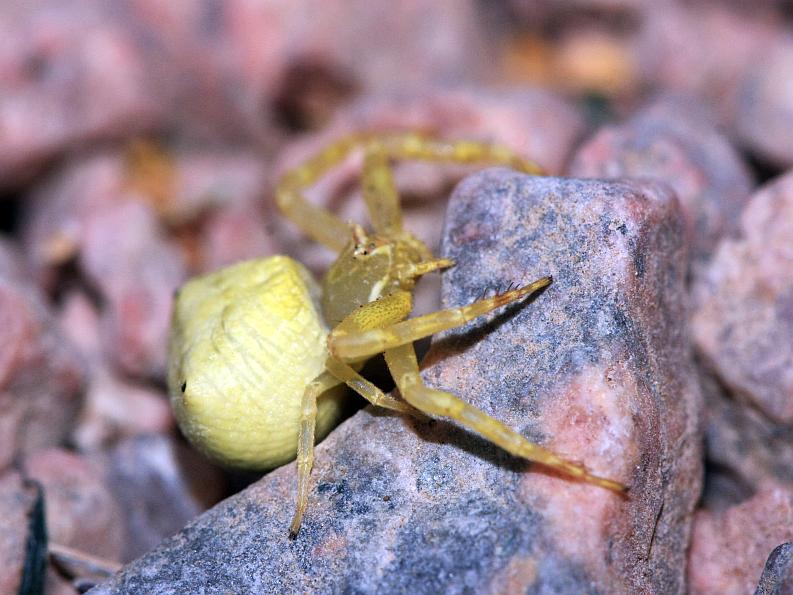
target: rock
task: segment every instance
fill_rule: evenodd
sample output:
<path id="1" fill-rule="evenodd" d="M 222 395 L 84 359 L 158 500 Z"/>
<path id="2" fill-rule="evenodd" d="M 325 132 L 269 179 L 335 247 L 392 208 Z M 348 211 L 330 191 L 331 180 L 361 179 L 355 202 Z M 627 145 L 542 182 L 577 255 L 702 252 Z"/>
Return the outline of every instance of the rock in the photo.
<path id="1" fill-rule="evenodd" d="M 477 592 L 685 592 L 684 567 L 692 514 L 700 489 L 699 397 L 683 327 L 685 294 L 682 225 L 677 201 L 663 188 L 647 183 L 616 183 L 527 177 L 505 170 L 490 170 L 467 179 L 452 197 L 442 251 L 458 264 L 444 274 L 444 304 L 468 304 L 484 291 L 553 274 L 555 283 L 530 303 L 439 337 L 428 356 L 427 382 L 453 391 L 533 439 L 631 486 L 629 499 L 569 480 L 511 458 L 494 446 L 448 422 L 418 422 L 367 408 L 340 426 L 318 448 L 308 512 L 297 541 L 288 541 L 287 530 L 294 506 L 295 468 L 289 464 L 219 505 L 95 590 L 96 594 L 119 593 L 294 591 L 419 592 L 453 590 Z"/>
<path id="2" fill-rule="evenodd" d="M 84 397 L 84 403 L 72 435 L 73 443 L 84 452 L 111 445 L 121 438 L 147 433 L 166 433 L 174 427 L 174 419 L 165 394 L 160 390 L 125 380 L 106 363 L 101 345 L 99 313 L 84 293 L 74 290 L 64 297 L 59 321 L 61 326 L 88 363 L 90 372 Z"/>
<path id="3" fill-rule="evenodd" d="M 793 123 L 793 86 L 788 82 L 793 74 L 793 36 L 788 35 L 778 41 L 773 48 L 768 50 L 743 79 L 738 94 L 738 105 L 736 117 L 736 132 L 741 141 L 760 156 L 777 165 L 788 167 L 793 166 Z"/>
<path id="4" fill-rule="evenodd" d="M 793 173 L 789 173 L 758 190 L 746 205 L 740 220 L 740 237 L 723 241 L 694 290 L 696 308 L 692 320 L 693 337 L 699 351 L 729 391 L 750 402 L 775 422 L 790 425 L 793 421 L 793 296 L 793 277 L 785 272 L 793 269 L 793 252 L 790 248 L 790 239 L 793 235 Z"/>
<path id="5" fill-rule="evenodd" d="M 105 367 L 99 367 L 94 370 L 89 381 L 85 396 L 85 404 L 78 419 L 72 437 L 76 446 L 83 451 L 90 451 L 113 444 L 124 438 L 153 433 L 166 433 L 174 429 L 175 423 L 165 392 L 148 386 L 127 381 Z"/>
<path id="6" fill-rule="evenodd" d="M 141 202 L 128 200 L 95 211 L 86 223 L 83 248 L 80 257 L 80 266 L 105 300 L 105 306 L 101 314 L 101 329 L 103 348 L 117 367 L 129 374 L 141 378 L 158 378 L 164 376 L 166 348 L 173 292 L 185 281 L 187 273 L 181 254 L 167 239 L 152 210 Z"/>
<path id="7" fill-rule="evenodd" d="M 705 378 L 706 406 L 705 410 L 706 446 L 707 460 L 738 484 L 739 491 L 751 491 L 753 487 L 770 480 L 793 487 L 793 426 L 772 421 L 755 407 L 726 393 L 713 378 Z"/>
<path id="8" fill-rule="evenodd" d="M 669 184 L 680 200 L 686 222 L 686 233 L 695 274 L 708 261 L 721 237 L 737 232 L 739 214 L 750 195 L 753 184 L 748 168 L 726 138 L 712 125 L 713 117 L 696 99 L 679 96 L 665 96 L 648 105 L 622 125 L 604 127 L 575 153 L 568 174 L 574 177 L 598 177 L 602 178 L 645 177 L 655 178 Z"/>
<path id="9" fill-rule="evenodd" d="M 24 460 L 25 477 L 36 480 L 43 487 L 47 514 L 47 526 L 49 539 L 53 543 L 74 548 L 109 560 L 120 561 L 124 540 L 121 509 L 101 477 L 101 473 L 82 457 L 62 449 L 47 449 L 35 453 Z"/>
<path id="10" fill-rule="evenodd" d="M 732 129 L 738 116 L 741 90 L 744 78 L 766 62 L 768 51 L 786 28 L 780 18 L 769 18 L 754 3 L 749 10 L 740 10 L 741 3 L 667 2 L 662 3 L 646 3 L 635 40 L 635 48 L 639 72 L 644 73 L 645 85 L 652 88 L 684 93 L 699 97 L 718 115 L 720 122 Z"/>
<path id="11" fill-rule="evenodd" d="M 230 205 L 226 208 L 213 210 L 208 216 L 199 237 L 201 258 L 200 267 L 201 271 L 212 271 L 241 261 L 276 254 L 277 248 L 270 232 L 272 215 L 266 217 L 260 204 L 251 201 L 243 204 Z"/>
<path id="12" fill-rule="evenodd" d="M 141 202 L 163 222 L 180 232 L 186 258 L 199 272 L 241 254 L 251 254 L 270 246 L 263 213 L 257 207 L 269 183 L 261 156 L 251 150 L 228 148 L 168 151 L 155 145 L 140 142 L 131 144 L 127 151 L 106 152 L 71 160 L 35 188 L 26 200 L 23 233 L 31 262 L 44 284 L 53 276 L 52 270 L 76 257 L 84 247 L 89 223 L 97 211 L 132 200 Z M 231 225 L 229 219 L 246 222 L 241 237 L 230 238 L 221 231 Z M 203 247 L 196 237 L 210 236 Z"/>
<path id="13" fill-rule="evenodd" d="M 760 485 L 757 492 L 751 499 L 728 509 L 716 512 L 700 510 L 695 518 L 689 564 L 690 591 L 693 595 L 709 593 L 751 593 L 761 575 L 764 563 L 771 550 L 781 543 L 793 539 L 793 490 L 772 484 Z"/>
<path id="14" fill-rule="evenodd" d="M 154 548 L 164 539 L 175 533 L 211 505 L 218 501 L 225 483 L 218 470 L 194 453 L 188 451 L 168 436 L 151 434 L 122 440 L 105 456 L 96 452 L 93 458 L 104 469 L 105 479 L 121 508 L 120 520 L 126 536 L 121 559 L 128 561 Z"/>
<path id="15" fill-rule="evenodd" d="M 84 364 L 58 328 L 43 296 L 30 282 L 0 275 L 0 329 L 3 329 L 0 344 L 0 471 L 15 458 L 38 449 L 61 444 L 68 435 L 80 404 L 80 393 L 84 377 Z"/>
<path id="16" fill-rule="evenodd" d="M 79 595 L 80 592 L 67 580 L 60 575 L 51 565 L 47 570 L 44 592 L 48 595 Z"/>
<path id="17" fill-rule="evenodd" d="M 0 278 L 18 281 L 31 281 L 31 277 L 28 273 L 24 257 L 16 242 L 9 237 L 0 234 Z"/>
<path id="18" fill-rule="evenodd" d="M 767 561 L 758 585 L 755 595 L 784 595 L 788 593 L 793 593 L 793 543 L 786 543 L 777 547 L 770 555 Z"/>
<path id="19" fill-rule="evenodd" d="M 43 587 L 46 565 L 46 531 L 44 525 L 44 510 L 40 492 L 34 485 L 23 482 L 19 473 L 11 471 L 0 476 L 0 526 L 4 527 L 0 534 L 0 593 L 40 593 Z"/>
<path id="20" fill-rule="evenodd" d="M 296 103 L 295 93 L 316 93 L 311 86 L 293 84 L 297 76 L 326 82 L 332 93 L 357 88 L 378 88 L 420 84 L 430 81 L 459 82 L 485 77 L 491 67 L 491 46 L 482 31 L 474 0 L 408 0 L 393 6 L 359 0 L 353 2 L 337 0 L 316 3 L 236 0 L 220 3 L 209 0 L 152 5 L 140 0 L 125 3 L 123 11 L 102 1 L 40 1 L 36 6 L 5 3 L 0 11 L 0 36 L 6 41 L 0 51 L 0 63 L 5 84 L 0 99 L 0 187 L 20 183 L 23 173 L 29 176 L 53 158 L 90 142 L 120 140 L 148 133 L 173 133 L 186 138 L 270 143 L 279 136 L 273 125 L 278 105 Z"/>

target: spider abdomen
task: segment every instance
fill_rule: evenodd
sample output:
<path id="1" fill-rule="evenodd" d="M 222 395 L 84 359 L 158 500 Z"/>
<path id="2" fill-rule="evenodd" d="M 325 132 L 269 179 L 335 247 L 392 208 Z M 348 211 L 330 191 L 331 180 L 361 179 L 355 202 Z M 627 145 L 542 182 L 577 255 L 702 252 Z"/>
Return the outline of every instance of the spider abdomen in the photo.
<path id="1" fill-rule="evenodd" d="M 173 408 L 180 428 L 192 443 L 213 460 L 230 467 L 261 470 L 273 468 L 294 459 L 298 437 L 301 399 L 306 386 L 325 369 L 327 329 L 320 316 L 317 305 L 318 287 L 308 271 L 299 263 L 285 256 L 250 260 L 192 280 L 183 286 L 175 301 L 170 345 L 168 383 Z M 317 435 L 321 438 L 338 422 L 342 412 L 343 389 L 338 388 L 325 393 L 318 401 Z"/>

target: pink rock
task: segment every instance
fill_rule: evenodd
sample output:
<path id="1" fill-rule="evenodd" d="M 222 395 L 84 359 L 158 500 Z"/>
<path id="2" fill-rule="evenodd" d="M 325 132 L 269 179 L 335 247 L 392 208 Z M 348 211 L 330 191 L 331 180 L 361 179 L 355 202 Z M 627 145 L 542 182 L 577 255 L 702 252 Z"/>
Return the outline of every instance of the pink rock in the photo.
<path id="1" fill-rule="evenodd" d="M 0 345 L 0 469 L 5 468 L 16 456 L 61 443 L 69 433 L 79 405 L 84 371 L 83 363 L 60 331 L 42 295 L 32 284 L 0 276 L 0 326 L 3 330 Z"/>
<path id="2" fill-rule="evenodd" d="M 125 541 L 121 510 L 113 495 L 105 484 L 100 472 L 80 456 L 61 449 L 50 449 L 37 452 L 25 459 L 24 468 L 26 476 L 39 482 L 43 488 L 47 513 L 48 539 L 53 543 L 74 548 L 89 554 L 116 561 L 121 560 L 122 549 Z"/>
<path id="3" fill-rule="evenodd" d="M 229 206 L 223 209 L 211 212 L 203 223 L 200 235 L 201 271 L 211 271 L 247 259 L 275 254 L 278 250 L 270 231 L 269 217 L 263 213 L 262 205 L 252 202 L 248 202 Z"/>
<path id="4" fill-rule="evenodd" d="M 51 269 L 75 257 L 84 246 L 87 222 L 98 210 L 133 199 L 144 203 L 155 210 L 159 218 L 171 226 L 201 229 L 202 216 L 223 218 L 228 210 L 232 215 L 241 211 L 249 218 L 251 227 L 257 226 L 263 217 L 256 208 L 270 183 L 261 156 L 252 150 L 224 149 L 167 152 L 148 145 L 133 145 L 128 152 L 110 152 L 72 160 L 36 188 L 27 202 L 23 231 L 30 259 L 43 281 L 52 276 Z M 260 229 L 242 235 L 247 241 L 235 240 L 233 249 L 227 249 L 225 242 L 216 242 L 203 249 L 197 260 L 209 263 L 217 256 L 208 251 L 252 252 L 267 244 L 269 235 L 263 222 Z"/>
<path id="5" fill-rule="evenodd" d="M 7 472 L 0 476 L 0 525 L 3 529 L 0 533 L 0 593 L 11 594 L 26 592 L 22 590 L 24 580 L 31 581 L 25 586 L 30 589 L 36 581 L 35 575 L 44 572 L 44 552 L 38 552 L 35 541 L 39 536 L 33 535 L 34 517 L 39 500 L 38 491 L 34 486 L 25 484 L 18 472 Z M 45 537 L 43 545 L 47 544 Z"/>
<path id="6" fill-rule="evenodd" d="M 740 504 L 719 512 L 699 511 L 695 519 L 689 563 L 690 592 L 695 595 L 717 593 L 726 595 L 752 593 L 758 583 L 767 557 L 776 546 L 786 541 L 793 540 L 793 490 L 772 484 L 759 486 L 757 493 L 750 499 Z"/>
<path id="7" fill-rule="evenodd" d="M 94 211 L 117 201 L 124 193 L 124 164 L 119 155 L 105 153 L 69 163 L 34 189 L 27 200 L 22 232 L 28 257 L 37 276 L 43 284 L 48 285 L 52 282 L 53 268 L 63 264 L 74 258 L 82 248 L 86 227 L 86 220 Z"/>
<path id="8" fill-rule="evenodd" d="M 736 132 L 741 141 L 760 156 L 772 163 L 788 167 L 793 165 L 793 87 L 789 82 L 793 74 L 793 35 L 788 35 L 780 39 L 758 60 L 742 80 L 738 95 L 738 105 L 736 117 Z"/>
<path id="9" fill-rule="evenodd" d="M 78 419 L 72 437 L 76 446 L 85 451 L 89 451 L 112 444 L 123 438 L 152 433 L 166 433 L 174 429 L 174 419 L 166 395 L 162 391 L 123 380 L 105 367 L 99 367 L 94 369 L 89 381 L 85 397 L 85 404 Z"/>
<path id="10" fill-rule="evenodd" d="M 48 595 L 79 595 L 80 592 L 67 580 L 60 575 L 51 565 L 47 570 L 45 589 L 45 593 Z"/>
<path id="11" fill-rule="evenodd" d="M 0 11 L 0 78 L 5 83 L 0 96 L 0 185 L 19 184 L 23 171 L 34 171 L 50 158 L 90 142 L 122 139 L 150 131 L 178 132 L 187 137 L 237 139 L 272 142 L 275 103 L 289 101 L 287 84 L 293 72 L 325 72 L 324 78 L 366 88 L 391 88 L 433 81 L 458 82 L 484 77 L 490 67 L 489 45 L 482 31 L 474 0 L 408 0 L 392 6 L 363 0 L 314 2 L 232 0 L 221 4 L 212 1 L 155 3 L 136 0 L 118 10 L 103 2 L 41 0 L 35 5 L 5 3 Z"/>
<path id="12" fill-rule="evenodd" d="M 714 485 L 714 489 L 707 490 L 704 496 L 705 506 L 712 509 L 720 508 L 724 501 L 740 501 L 750 494 L 754 487 L 770 480 L 793 488 L 793 432 L 790 425 L 770 419 L 759 410 L 743 399 L 727 393 L 719 383 L 708 374 L 703 379 L 703 387 L 706 398 L 705 421 L 706 455 L 711 467 L 712 485 L 721 479 L 721 485 Z"/>
<path id="13" fill-rule="evenodd" d="M 724 385 L 732 392 L 750 401 L 774 421 L 790 425 L 793 421 L 793 287 L 793 251 L 790 240 L 793 235 L 793 173 L 789 173 L 760 189 L 747 204 L 741 216 L 739 238 L 723 240 L 708 269 L 694 289 L 697 306 L 691 322 L 696 346 Z"/>
<path id="14" fill-rule="evenodd" d="M 650 177 L 668 183 L 680 199 L 686 222 L 686 233 L 695 272 L 707 262 L 721 237 L 737 232 L 739 215 L 751 192 L 752 180 L 747 167 L 725 137 L 713 126 L 711 114 L 693 98 L 665 96 L 646 107 L 622 125 L 604 127 L 576 152 L 568 173 L 575 177 L 619 178 L 624 177 Z"/>
<path id="15" fill-rule="evenodd" d="M 141 202 L 128 200 L 94 211 L 86 222 L 80 264 L 91 282 L 107 302 L 102 312 L 102 341 L 104 349 L 119 368 L 136 377 L 159 377 L 164 374 L 166 346 L 170 322 L 170 313 L 173 292 L 182 284 L 186 276 L 185 266 L 180 252 L 168 242 L 154 212 Z"/>
<path id="16" fill-rule="evenodd" d="M 31 279 L 28 273 L 25 261 L 22 252 L 13 240 L 0 234 L 0 278 L 24 281 L 30 281 Z"/>
<path id="17" fill-rule="evenodd" d="M 769 18 L 754 3 L 751 10 L 740 10 L 741 4 L 666 2 L 661 3 L 647 3 L 647 9 L 642 16 L 635 43 L 640 72 L 644 73 L 647 84 L 653 88 L 682 92 L 699 97 L 718 114 L 720 121 L 729 125 L 735 122 L 743 78 L 767 60 L 767 52 L 783 30 L 779 19 Z"/>

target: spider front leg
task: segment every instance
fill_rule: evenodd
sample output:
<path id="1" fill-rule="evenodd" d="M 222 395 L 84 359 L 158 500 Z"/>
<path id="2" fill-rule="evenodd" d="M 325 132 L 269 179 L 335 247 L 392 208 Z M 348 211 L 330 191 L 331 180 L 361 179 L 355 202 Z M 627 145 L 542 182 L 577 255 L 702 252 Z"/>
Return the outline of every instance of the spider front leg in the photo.
<path id="1" fill-rule="evenodd" d="M 410 319 L 404 320 L 411 308 L 402 316 L 389 325 L 382 324 L 366 326 L 346 324 L 342 323 L 332 330 L 328 338 L 328 346 L 332 355 L 338 359 L 350 362 L 359 361 L 392 348 L 404 345 L 447 329 L 458 327 L 497 308 L 512 303 L 533 293 L 549 285 L 552 281 L 551 277 L 544 277 L 528 285 L 480 300 L 466 306 L 447 309 Z M 365 305 L 357 311 L 359 316 L 367 314 L 367 309 L 378 308 L 377 304 L 402 293 L 398 292 L 378 301 Z"/>
<path id="2" fill-rule="evenodd" d="M 434 389 L 425 385 L 421 377 L 413 345 L 403 345 L 386 351 L 384 357 L 404 399 L 419 410 L 429 414 L 450 418 L 481 435 L 494 444 L 502 448 L 513 455 L 541 464 L 583 481 L 620 493 L 625 493 L 626 487 L 615 481 L 591 474 L 583 465 L 566 460 L 546 449 L 529 441 L 517 432 L 473 406 L 463 401 L 451 393 Z"/>

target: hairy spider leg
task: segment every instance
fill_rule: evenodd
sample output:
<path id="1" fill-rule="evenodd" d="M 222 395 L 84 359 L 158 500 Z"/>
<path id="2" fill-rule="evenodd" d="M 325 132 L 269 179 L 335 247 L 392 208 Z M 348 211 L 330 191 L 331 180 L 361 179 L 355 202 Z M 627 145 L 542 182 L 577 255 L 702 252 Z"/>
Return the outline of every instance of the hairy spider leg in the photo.
<path id="1" fill-rule="evenodd" d="M 328 146 L 301 165 L 286 172 L 276 188 L 276 200 L 282 212 L 312 239 L 336 251 L 341 251 L 347 243 L 349 225 L 327 210 L 308 201 L 302 191 L 312 185 L 331 169 L 341 163 L 355 148 L 364 148 L 363 191 L 374 229 L 378 231 L 398 231 L 402 229 L 402 219 L 398 193 L 389 164 L 390 159 L 427 161 L 472 164 L 477 163 L 508 166 L 525 173 L 542 174 L 543 170 L 539 165 L 523 158 L 503 145 L 472 141 L 441 141 L 416 133 L 392 134 L 358 133 L 342 138 Z"/>
<path id="2" fill-rule="evenodd" d="M 377 301 L 366 304 L 352 313 L 331 331 L 328 338 L 328 344 L 331 355 L 343 361 L 351 362 L 360 361 L 391 348 L 406 344 L 442 331 L 460 326 L 499 307 L 509 304 L 529 295 L 549 285 L 552 281 L 551 277 L 543 277 L 528 285 L 476 301 L 466 306 L 451 308 L 405 320 L 410 311 L 409 307 L 402 317 L 385 324 L 359 325 L 358 318 L 370 311 L 378 311 L 402 294 L 407 294 L 409 300 L 411 295 L 406 292 L 396 292 Z"/>
<path id="3" fill-rule="evenodd" d="M 385 357 L 387 364 L 404 399 L 419 410 L 431 415 L 447 417 L 478 433 L 488 440 L 511 454 L 540 464 L 586 482 L 623 494 L 627 488 L 618 482 L 591 474 L 584 465 L 569 461 L 538 445 L 531 442 L 514 430 L 449 392 L 434 389 L 427 386 L 421 378 L 414 347 L 408 344 L 386 350 Z"/>

